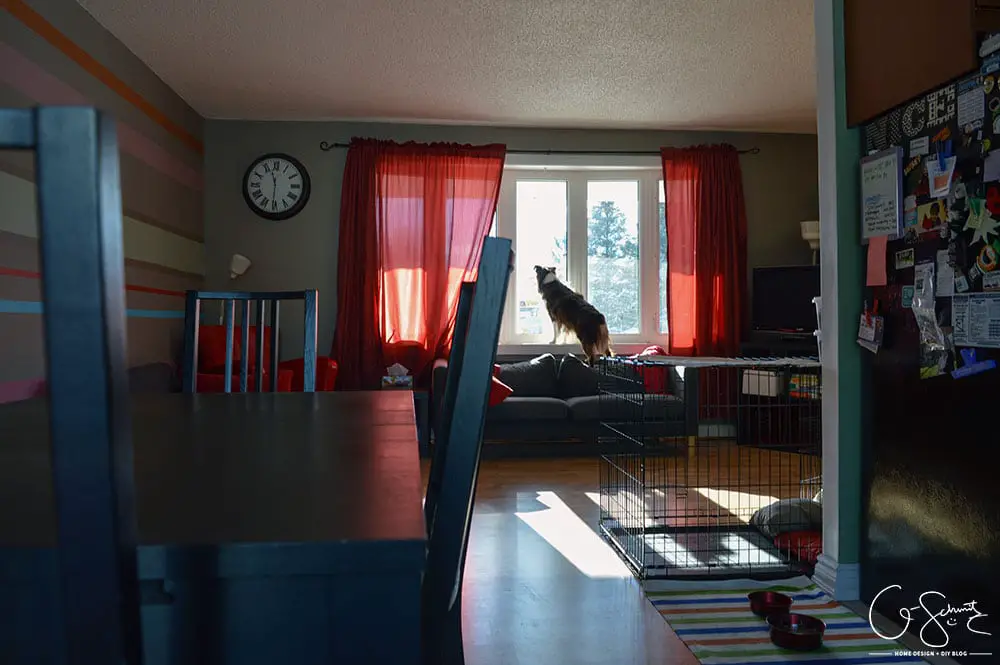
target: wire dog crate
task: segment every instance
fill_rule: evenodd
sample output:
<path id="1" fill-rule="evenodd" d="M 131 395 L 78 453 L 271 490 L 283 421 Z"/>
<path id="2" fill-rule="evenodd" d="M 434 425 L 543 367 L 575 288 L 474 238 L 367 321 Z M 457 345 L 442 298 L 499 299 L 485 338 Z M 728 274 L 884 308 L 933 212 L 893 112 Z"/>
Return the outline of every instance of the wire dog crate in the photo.
<path id="1" fill-rule="evenodd" d="M 600 366 L 601 439 L 608 453 L 600 461 L 600 531 L 640 578 L 712 578 L 735 577 L 767 578 L 811 571 L 821 540 L 822 512 L 820 402 L 820 364 L 816 359 L 692 358 L 642 356 L 604 358 Z"/>

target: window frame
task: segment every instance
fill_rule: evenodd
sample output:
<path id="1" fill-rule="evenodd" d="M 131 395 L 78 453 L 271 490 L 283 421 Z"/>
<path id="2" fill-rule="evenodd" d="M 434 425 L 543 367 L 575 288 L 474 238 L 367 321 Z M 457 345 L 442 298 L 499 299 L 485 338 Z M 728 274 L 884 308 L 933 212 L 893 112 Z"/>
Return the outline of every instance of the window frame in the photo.
<path id="1" fill-rule="evenodd" d="M 549 163 L 534 160 L 513 161 L 509 155 L 501 184 L 496 220 L 497 236 L 511 238 L 516 255 L 517 249 L 516 194 L 517 182 L 525 180 L 546 181 L 561 180 L 567 182 L 567 274 L 559 276 L 586 297 L 588 286 L 587 235 L 589 213 L 587 203 L 588 181 L 638 181 L 639 302 L 640 329 L 637 334 L 612 334 L 612 342 L 617 353 L 630 353 L 653 344 L 666 347 L 668 334 L 660 332 L 660 269 L 659 190 L 663 177 L 659 158 L 618 156 L 611 160 L 606 157 L 574 155 L 560 164 L 551 164 L 552 157 L 532 155 L 530 157 L 545 157 Z M 549 339 L 515 334 L 518 308 L 516 273 L 511 279 L 501 327 L 501 339 L 498 351 L 502 355 L 536 355 L 542 353 L 580 353 L 579 342 L 551 344 Z"/>

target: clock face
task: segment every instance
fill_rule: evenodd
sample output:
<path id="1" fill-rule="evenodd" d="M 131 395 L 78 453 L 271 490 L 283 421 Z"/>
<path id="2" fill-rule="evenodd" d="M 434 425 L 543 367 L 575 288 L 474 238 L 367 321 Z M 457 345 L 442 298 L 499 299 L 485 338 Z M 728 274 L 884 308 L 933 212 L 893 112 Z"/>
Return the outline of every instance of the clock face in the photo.
<path id="1" fill-rule="evenodd" d="M 310 195 L 310 182 L 308 174 L 302 164 L 292 157 L 282 154 L 269 154 L 256 159 L 246 172 L 243 182 L 243 192 L 246 203 L 259 216 L 272 220 L 284 220 L 296 215 L 305 205 Z"/>

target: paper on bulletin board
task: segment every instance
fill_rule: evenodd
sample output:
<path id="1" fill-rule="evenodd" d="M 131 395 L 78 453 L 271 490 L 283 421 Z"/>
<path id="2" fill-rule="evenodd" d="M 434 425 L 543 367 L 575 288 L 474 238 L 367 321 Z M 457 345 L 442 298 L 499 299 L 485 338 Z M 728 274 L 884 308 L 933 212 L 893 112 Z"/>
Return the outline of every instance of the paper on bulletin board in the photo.
<path id="1" fill-rule="evenodd" d="M 901 167 L 903 148 L 895 147 L 866 157 L 861 160 L 862 217 L 862 241 L 867 242 L 874 237 L 885 236 L 898 237 L 902 235 L 903 210 L 902 174 Z"/>
<path id="2" fill-rule="evenodd" d="M 929 151 L 930 136 L 924 136 L 917 138 L 911 140 L 910 145 L 909 154 L 911 158 L 919 156 L 927 155 Z"/>
<path id="3" fill-rule="evenodd" d="M 883 286 L 887 285 L 887 272 L 886 268 L 887 254 L 887 236 L 875 236 L 870 239 L 868 247 L 866 285 L 870 287 Z"/>
<path id="4" fill-rule="evenodd" d="M 952 156 L 943 160 L 943 165 L 939 159 L 933 157 L 928 159 L 926 165 L 928 176 L 930 191 L 930 196 L 934 198 L 942 198 L 948 196 L 950 191 L 953 177 L 957 161 L 957 157 Z"/>
<path id="5" fill-rule="evenodd" d="M 966 81 L 958 86 L 957 113 L 957 124 L 961 129 L 967 126 L 980 127 L 985 113 L 985 92 L 977 77 Z"/>
<path id="6" fill-rule="evenodd" d="M 990 151 L 984 159 L 983 178 L 983 182 L 991 182 L 1000 180 L 1000 149 Z"/>
<path id="7" fill-rule="evenodd" d="M 956 347 L 1000 348 L 1000 293 L 980 293 L 965 295 L 957 295 L 953 298 L 952 311 L 953 342 Z"/>
<path id="8" fill-rule="evenodd" d="M 949 251 L 946 249 L 937 251 L 936 258 L 937 286 L 936 297 L 950 297 L 954 295 L 954 284 L 955 278 L 954 271 L 949 261 Z"/>
<path id="9" fill-rule="evenodd" d="M 933 299 L 934 295 L 934 272 L 935 266 L 931 263 L 917 263 L 914 268 L 914 280 L 915 298 Z"/>
<path id="10" fill-rule="evenodd" d="M 904 229 L 908 229 L 917 225 L 918 219 L 917 212 L 918 208 L 917 203 L 917 197 L 914 195 L 909 195 L 904 200 Z"/>

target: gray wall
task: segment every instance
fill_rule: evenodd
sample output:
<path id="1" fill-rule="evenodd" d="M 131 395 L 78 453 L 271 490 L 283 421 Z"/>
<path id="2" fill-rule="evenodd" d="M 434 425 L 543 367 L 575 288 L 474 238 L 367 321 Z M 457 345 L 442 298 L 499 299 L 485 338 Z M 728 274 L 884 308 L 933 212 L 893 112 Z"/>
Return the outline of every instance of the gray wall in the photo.
<path id="1" fill-rule="evenodd" d="M 506 144 L 509 150 L 540 150 L 649 151 L 662 147 L 726 141 L 740 148 L 760 147 L 760 153 L 741 157 L 749 225 L 748 258 L 750 267 L 809 263 L 812 255 L 800 236 L 799 221 L 818 218 L 817 147 L 815 135 L 742 134 L 639 131 L 599 131 L 319 122 L 252 122 L 208 120 L 205 129 L 205 202 L 206 284 L 211 288 L 229 288 L 228 263 L 232 253 L 243 253 L 253 261 L 252 269 L 237 282 L 241 289 L 320 289 L 320 348 L 324 353 L 330 346 L 335 319 L 338 228 L 341 183 L 347 150 L 320 151 L 319 142 L 347 142 L 354 136 L 427 142 L 442 141 L 479 144 L 497 142 Z M 241 178 L 254 157 L 271 151 L 286 152 L 301 160 L 312 177 L 312 197 L 301 214 L 284 222 L 269 222 L 255 216 L 242 201 Z M 282 347 L 284 354 L 300 351 L 300 328 L 289 311 Z"/>
<path id="2" fill-rule="evenodd" d="M 126 268 L 130 364 L 173 360 L 182 329 L 183 289 L 201 288 L 204 267 L 202 141 L 203 119 L 114 37 L 77 4 L 63 0 L 28 0 L 27 4 L 45 21 L 21 20 L 21 12 L 0 11 L 0 107 L 28 108 L 37 105 L 92 105 L 114 114 L 118 124 L 121 166 Z M 40 291 L 34 183 L 32 154 L 0 150 L 0 402 L 18 397 L 23 387 L 45 376 L 41 318 L 39 314 Z M 85 56 L 61 42 L 60 35 L 82 50 Z"/>

